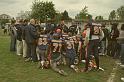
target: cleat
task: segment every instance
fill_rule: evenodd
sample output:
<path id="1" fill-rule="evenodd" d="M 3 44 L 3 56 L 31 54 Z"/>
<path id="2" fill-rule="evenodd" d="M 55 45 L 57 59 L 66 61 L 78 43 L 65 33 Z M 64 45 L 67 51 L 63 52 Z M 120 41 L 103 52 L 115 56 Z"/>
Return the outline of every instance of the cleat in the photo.
<path id="1" fill-rule="evenodd" d="M 67 76 L 68 74 L 62 70 L 60 70 L 59 73 L 60 74 L 64 76 Z"/>
<path id="2" fill-rule="evenodd" d="M 73 65 L 71 65 L 71 67 L 75 72 L 79 72 L 79 68 L 77 66 Z"/>

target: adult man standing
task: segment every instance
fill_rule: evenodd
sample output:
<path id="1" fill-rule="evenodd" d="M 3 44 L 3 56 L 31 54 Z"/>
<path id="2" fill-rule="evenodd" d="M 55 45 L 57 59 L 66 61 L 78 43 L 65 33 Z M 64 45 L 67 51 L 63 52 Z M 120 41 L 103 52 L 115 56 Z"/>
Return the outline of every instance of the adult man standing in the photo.
<path id="1" fill-rule="evenodd" d="M 57 29 L 61 29 L 62 31 L 62 33 L 68 33 L 69 29 L 68 28 L 65 24 L 64 20 L 63 19 L 57 27 Z"/>
<path id="2" fill-rule="evenodd" d="M 36 40 L 38 39 L 38 35 L 35 27 L 35 21 L 36 20 L 32 19 L 31 18 L 30 23 L 26 29 L 25 30 L 25 40 L 27 44 L 27 59 L 24 61 L 30 61 L 31 60 L 35 62 L 36 60 L 37 62 L 36 49 Z"/>
<path id="3" fill-rule="evenodd" d="M 88 71 L 89 64 L 91 56 L 93 55 L 95 57 L 95 61 L 97 66 L 97 69 L 99 69 L 99 56 L 98 49 L 100 38 L 102 38 L 104 35 L 100 27 L 102 25 L 94 23 L 90 24 L 90 22 L 87 26 L 86 35 L 84 43 L 85 46 L 87 46 L 86 49 L 86 57 L 85 55 L 86 59 L 85 69 L 83 70 L 84 72 Z"/>

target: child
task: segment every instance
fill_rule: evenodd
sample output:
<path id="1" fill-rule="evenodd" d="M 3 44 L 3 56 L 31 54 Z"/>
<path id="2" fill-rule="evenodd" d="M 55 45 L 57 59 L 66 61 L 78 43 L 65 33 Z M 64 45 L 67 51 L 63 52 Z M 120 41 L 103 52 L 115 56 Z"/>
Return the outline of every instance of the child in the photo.
<path id="1" fill-rule="evenodd" d="M 69 40 L 65 41 L 66 43 L 66 56 L 69 60 L 69 64 L 70 68 L 71 68 L 75 71 L 78 72 L 79 71 L 77 67 L 75 66 L 74 61 L 75 63 L 76 52 L 74 46 L 74 41 L 72 37 L 70 37 Z"/>
<path id="2" fill-rule="evenodd" d="M 39 62 L 39 68 L 43 68 L 41 69 L 45 68 L 48 68 L 48 65 L 49 63 L 47 58 L 48 54 L 48 45 L 49 47 L 47 35 L 40 35 L 40 37 L 38 41 L 38 45 L 36 50 Z"/>

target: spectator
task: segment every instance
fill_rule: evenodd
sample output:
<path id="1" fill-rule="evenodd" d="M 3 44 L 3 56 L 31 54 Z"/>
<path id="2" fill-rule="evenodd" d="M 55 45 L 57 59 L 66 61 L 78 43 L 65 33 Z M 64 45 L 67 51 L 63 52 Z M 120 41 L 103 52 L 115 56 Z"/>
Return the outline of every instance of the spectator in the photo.
<path id="1" fill-rule="evenodd" d="M 107 46 L 106 45 L 109 34 L 109 32 L 107 28 L 106 29 L 104 24 L 102 27 L 101 27 L 104 34 L 104 37 L 101 42 L 102 48 L 102 55 L 105 55 L 106 53 Z"/>
<path id="2" fill-rule="evenodd" d="M 25 19 L 23 22 L 22 35 L 23 48 L 23 57 L 26 58 L 27 56 L 27 45 L 25 39 L 25 33 L 26 35 L 25 31 L 26 33 L 25 29 L 27 28 L 28 24 L 28 20 Z"/>
<path id="3" fill-rule="evenodd" d="M 124 67 L 124 23 L 121 28 L 120 34 L 118 40 L 121 46 L 121 50 L 120 54 L 121 58 L 121 64 L 123 65 L 120 65 Z"/>
<path id="4" fill-rule="evenodd" d="M 111 46 L 110 57 L 111 55 L 114 59 L 116 57 L 117 53 L 117 39 L 119 36 L 119 32 L 118 27 L 117 29 L 118 24 L 113 24 L 111 30 L 110 34 L 111 38 Z"/>
<path id="5" fill-rule="evenodd" d="M 36 44 L 37 44 L 36 40 L 38 39 L 38 35 L 35 27 L 35 21 L 36 20 L 32 19 L 31 18 L 30 23 L 28 26 L 25 31 L 25 40 L 27 44 L 27 52 L 28 50 L 27 55 L 27 59 L 24 61 L 31 61 L 31 60 L 35 62 L 36 60 L 37 62 L 36 48 Z"/>
<path id="6" fill-rule="evenodd" d="M 15 25 L 15 21 L 11 21 L 10 32 L 11 41 L 10 46 L 10 51 L 16 51 L 16 38 L 17 34 L 16 29 L 14 25 Z"/>
<path id="7" fill-rule="evenodd" d="M 22 49 L 22 20 L 17 20 L 16 23 L 15 28 L 16 26 L 17 31 L 16 29 L 17 33 L 17 55 L 19 55 L 19 56 L 23 54 Z"/>

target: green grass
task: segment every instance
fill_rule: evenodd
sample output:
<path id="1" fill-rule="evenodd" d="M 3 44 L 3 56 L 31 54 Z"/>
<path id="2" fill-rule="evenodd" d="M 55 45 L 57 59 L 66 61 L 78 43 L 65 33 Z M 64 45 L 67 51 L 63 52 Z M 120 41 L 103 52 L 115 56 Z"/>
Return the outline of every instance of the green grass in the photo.
<path id="1" fill-rule="evenodd" d="M 66 77 L 64 77 L 55 72 L 50 69 L 43 69 L 45 70 L 39 69 L 37 67 L 37 63 L 28 62 L 24 62 L 24 60 L 23 58 L 16 55 L 16 53 L 12 52 L 9 51 L 10 40 L 9 36 L 2 35 L 0 31 L 0 82 L 106 82 L 112 70 L 113 66 L 115 66 L 115 60 L 109 57 L 100 57 L 100 66 L 106 70 L 104 71 L 98 71 L 100 72 L 93 71 L 86 73 L 76 73 L 72 70 L 67 67 L 69 66 L 61 66 L 61 68 L 65 70 L 69 75 Z M 117 82 L 119 81 L 114 81 Z"/>
<path id="2" fill-rule="evenodd" d="M 117 82 L 122 82 L 121 79 L 122 76 L 124 79 L 124 68 L 119 67 L 116 73 L 116 76 L 114 81 Z"/>

